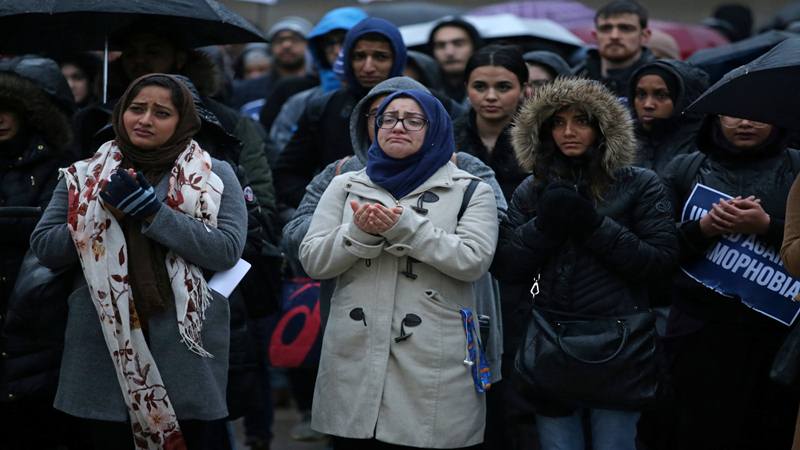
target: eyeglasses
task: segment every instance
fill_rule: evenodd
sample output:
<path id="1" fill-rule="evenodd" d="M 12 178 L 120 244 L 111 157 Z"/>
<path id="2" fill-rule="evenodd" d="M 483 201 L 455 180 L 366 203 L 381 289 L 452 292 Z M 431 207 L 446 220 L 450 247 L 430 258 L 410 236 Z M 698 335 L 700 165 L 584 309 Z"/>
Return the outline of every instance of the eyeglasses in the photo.
<path id="1" fill-rule="evenodd" d="M 749 119 L 739 118 L 722 115 L 719 115 L 720 124 L 727 128 L 735 128 L 739 126 L 743 121 L 747 120 L 749 125 L 754 128 L 760 129 L 768 126 L 771 124 L 760 122 L 754 121 Z"/>
<path id="2" fill-rule="evenodd" d="M 402 119 L 396 116 L 383 114 L 378 116 L 376 122 L 379 127 L 385 129 L 393 129 L 398 122 L 402 123 L 405 130 L 410 131 L 418 131 L 425 127 L 428 121 L 420 117 L 408 116 Z"/>

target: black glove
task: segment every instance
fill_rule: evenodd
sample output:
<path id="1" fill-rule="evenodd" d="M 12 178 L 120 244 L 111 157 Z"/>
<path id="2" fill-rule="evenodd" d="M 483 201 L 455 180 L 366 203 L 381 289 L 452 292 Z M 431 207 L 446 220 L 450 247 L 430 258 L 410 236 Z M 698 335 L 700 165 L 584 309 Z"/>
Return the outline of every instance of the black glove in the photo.
<path id="1" fill-rule="evenodd" d="M 537 203 L 537 212 L 535 224 L 538 229 L 547 235 L 557 239 L 561 239 L 565 238 L 569 231 L 569 227 L 571 220 L 570 211 L 566 208 L 564 202 L 576 194 L 573 186 L 569 184 L 561 182 L 555 182 L 549 184 L 544 188 L 539 196 Z"/>
<path id="2" fill-rule="evenodd" d="M 142 220 L 157 213 L 161 206 L 161 202 L 156 197 L 153 189 L 141 173 L 137 173 L 136 179 L 130 176 L 127 170 L 119 167 L 116 172 L 112 174 L 108 183 L 100 193 L 100 195 L 104 202 L 118 209 L 127 215 L 137 219 Z"/>
<path id="3" fill-rule="evenodd" d="M 570 211 L 571 217 L 570 231 L 572 235 L 580 239 L 585 239 L 599 227 L 603 220 L 603 216 L 599 215 L 591 201 L 574 191 L 574 195 L 565 200 L 563 207 Z"/>

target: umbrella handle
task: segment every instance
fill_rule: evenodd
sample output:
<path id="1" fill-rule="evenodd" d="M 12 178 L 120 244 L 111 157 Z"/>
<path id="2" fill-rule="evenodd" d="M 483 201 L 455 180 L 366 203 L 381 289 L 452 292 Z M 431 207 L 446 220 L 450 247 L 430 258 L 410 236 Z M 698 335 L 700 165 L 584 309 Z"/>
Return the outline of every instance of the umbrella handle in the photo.
<path id="1" fill-rule="evenodd" d="M 106 33 L 105 40 L 104 50 L 103 65 L 103 104 L 107 103 L 108 78 L 108 73 L 109 51 L 108 36 Z"/>

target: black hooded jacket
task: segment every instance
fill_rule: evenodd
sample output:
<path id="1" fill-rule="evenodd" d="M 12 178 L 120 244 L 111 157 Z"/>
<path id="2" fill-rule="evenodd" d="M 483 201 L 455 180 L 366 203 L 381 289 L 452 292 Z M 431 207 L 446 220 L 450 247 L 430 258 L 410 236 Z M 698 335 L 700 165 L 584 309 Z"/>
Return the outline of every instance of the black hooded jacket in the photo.
<path id="1" fill-rule="evenodd" d="M 536 164 L 547 164 L 547 155 L 554 151 L 553 158 L 563 158 L 556 146 L 543 143 L 542 133 L 545 123 L 556 111 L 574 104 L 595 117 L 603 133 L 601 146 L 593 150 L 600 163 L 596 169 L 585 167 L 581 170 L 600 170 L 614 177 L 599 200 L 592 200 L 602 218 L 599 226 L 584 239 L 568 237 L 562 242 L 540 231 L 536 224 L 539 182 L 531 175 L 517 188 L 509 205 L 508 219 L 500 226 L 500 239 L 491 272 L 500 281 L 507 342 L 518 342 L 531 304 L 529 290 L 535 277 L 540 274 L 540 291 L 535 304 L 548 309 L 589 315 L 612 316 L 631 313 L 650 306 L 650 282 L 676 266 L 678 249 L 676 231 L 670 216 L 671 209 L 663 185 L 652 171 L 631 166 L 635 153 L 635 145 L 629 113 L 608 90 L 596 81 L 566 78 L 558 80 L 537 90 L 537 95 L 521 109 L 512 132 L 512 142 L 523 169 L 532 170 Z M 575 178 L 565 181 L 580 183 Z"/>
<path id="2" fill-rule="evenodd" d="M 657 67 L 674 75 L 678 82 L 678 86 L 673 103 L 673 112 L 671 118 L 655 121 L 650 130 L 645 130 L 638 120 L 635 125 L 635 131 L 639 146 L 636 162 L 637 166 L 648 168 L 661 175 L 666 167 L 673 158 L 678 155 L 692 152 L 696 149 L 696 136 L 705 114 L 682 112 L 708 88 L 708 75 L 702 70 L 684 62 L 673 60 L 657 60 L 643 65 L 632 74 L 629 90 L 629 104 L 634 106 L 636 84 L 643 71 L 652 67 Z"/>
<path id="3" fill-rule="evenodd" d="M 797 174 L 790 153 L 799 151 L 786 147 L 786 131 L 778 129 L 762 148 L 748 154 L 736 154 L 724 145 L 720 145 L 721 140 L 717 116 L 708 116 L 702 124 L 697 137 L 697 147 L 705 155 L 695 173 L 686 173 L 695 154 L 678 155 L 665 169 L 664 179 L 672 200 L 675 219 L 678 223 L 681 261 L 689 261 L 705 257 L 706 251 L 717 243 L 718 239 L 704 236 L 700 229 L 699 220 L 680 222 L 681 211 L 694 186 L 699 183 L 735 197 L 756 196 L 765 212 L 771 217 L 767 232 L 760 238 L 779 250 L 783 241 L 784 221 L 788 193 Z M 757 313 L 742 304 L 725 297 L 680 272 L 675 279 L 673 291 L 674 307 L 698 319 L 727 322 L 769 323 L 773 321 Z"/>
<path id="4" fill-rule="evenodd" d="M 29 239 L 41 213 L 48 203 L 58 179 L 58 168 L 67 166 L 74 159 L 69 146 L 72 136 L 69 117 L 72 94 L 57 64 L 47 58 L 27 57 L 0 64 L 0 104 L 10 108 L 18 113 L 21 125 L 20 130 L 14 138 L 0 144 L 0 317 L 0 351 L 0 400 L 7 401 L 24 397 L 23 393 L 53 394 L 60 362 L 60 355 L 66 312 L 66 293 L 60 298 L 32 298 L 16 299 L 11 303 L 10 295 L 17 279 L 23 258 L 29 247 Z M 8 214 L 12 207 L 25 207 L 27 212 Z M 21 323 L 13 321 L 22 317 L 34 319 Z"/>

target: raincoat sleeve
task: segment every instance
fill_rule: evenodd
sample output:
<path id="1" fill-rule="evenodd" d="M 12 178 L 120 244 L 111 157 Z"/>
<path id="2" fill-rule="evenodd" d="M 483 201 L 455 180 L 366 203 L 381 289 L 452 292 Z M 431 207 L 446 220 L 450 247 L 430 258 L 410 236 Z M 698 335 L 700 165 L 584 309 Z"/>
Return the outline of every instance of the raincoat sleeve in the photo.
<path id="1" fill-rule="evenodd" d="M 62 178 L 59 182 L 48 205 L 30 237 L 30 247 L 42 264 L 49 268 L 56 269 L 69 265 L 78 261 L 78 254 L 67 225 L 68 203 L 68 193 L 66 181 Z"/>
<path id="2" fill-rule="evenodd" d="M 399 220 L 395 225 L 383 234 L 387 241 L 386 250 L 396 256 L 409 256 L 423 263 L 430 265 L 446 275 L 459 280 L 471 282 L 477 280 L 488 271 L 496 248 L 498 232 L 497 210 L 493 192 L 488 184 L 481 182 L 476 189 L 463 215 L 456 226 L 454 233 L 449 233 L 433 225 L 430 220 L 408 208 L 404 208 Z"/>
<path id="3" fill-rule="evenodd" d="M 335 177 L 323 194 L 313 214 L 309 228 L 300 245 L 299 258 L 304 269 L 310 277 L 321 280 L 334 278 L 345 272 L 355 263 L 361 259 L 372 259 L 380 256 L 384 245 L 384 238 L 364 232 L 352 222 L 352 212 L 347 201 L 348 194 L 344 187 L 344 179 L 351 175 L 346 174 Z"/>
<path id="4" fill-rule="evenodd" d="M 784 227 L 784 237 L 780 252 L 782 260 L 788 272 L 796 277 L 800 275 L 800 176 L 793 183 L 788 196 L 786 213 Z"/>
<path id="5" fill-rule="evenodd" d="M 656 174 L 648 170 L 639 173 L 641 189 L 636 193 L 636 204 L 632 211 L 632 223 L 630 228 L 607 216 L 603 218 L 601 225 L 584 241 L 584 246 L 589 249 L 601 260 L 623 277 L 638 280 L 642 278 L 655 278 L 669 272 L 676 266 L 679 252 L 677 233 L 671 214 L 672 209 L 664 187 Z"/>
<path id="6" fill-rule="evenodd" d="M 306 188 L 306 192 L 291 219 L 283 228 L 283 238 L 282 243 L 284 250 L 289 258 L 298 259 L 300 245 L 307 233 L 314 213 L 318 205 L 323 194 L 335 176 L 336 168 L 339 160 L 328 165 L 323 171 L 316 175 Z"/>

